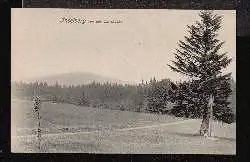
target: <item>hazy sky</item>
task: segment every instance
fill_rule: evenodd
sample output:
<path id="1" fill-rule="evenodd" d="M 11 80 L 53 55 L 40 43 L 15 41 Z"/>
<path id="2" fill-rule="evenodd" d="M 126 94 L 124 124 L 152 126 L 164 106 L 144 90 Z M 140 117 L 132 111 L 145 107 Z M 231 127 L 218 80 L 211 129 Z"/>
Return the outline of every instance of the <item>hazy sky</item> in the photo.
<path id="1" fill-rule="evenodd" d="M 12 80 L 17 80 L 63 73 L 74 72 L 90 72 L 127 81 L 138 82 L 142 79 L 147 80 L 155 75 L 156 79 L 169 78 L 173 80 L 183 79 L 183 76 L 170 71 L 167 65 L 173 57 L 178 40 L 183 40 L 186 30 L 186 25 L 192 24 L 199 19 L 197 10 L 168 10 L 164 9 L 160 10 L 80 10 L 58 9 L 12 9 L 12 50 L 11 58 L 12 60 Z M 236 52 L 236 11 L 215 11 L 223 17 L 223 22 L 220 34 L 221 40 L 226 41 L 223 50 L 228 52 L 229 56 L 235 59 L 226 70 L 232 72 L 234 79 L 236 78 L 236 64 L 235 60 Z M 63 16 L 68 17 L 75 17 L 90 20 L 120 20 L 124 23 L 116 24 L 68 24 L 59 22 Z"/>

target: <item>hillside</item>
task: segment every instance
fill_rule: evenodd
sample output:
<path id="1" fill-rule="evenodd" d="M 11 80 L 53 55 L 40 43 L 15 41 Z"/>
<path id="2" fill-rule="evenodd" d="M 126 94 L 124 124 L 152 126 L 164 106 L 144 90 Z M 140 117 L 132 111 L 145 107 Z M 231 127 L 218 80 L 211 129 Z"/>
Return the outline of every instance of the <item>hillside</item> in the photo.
<path id="1" fill-rule="evenodd" d="M 45 77 L 34 78 L 25 80 L 27 82 L 36 82 L 34 81 L 42 82 L 46 82 L 50 85 L 55 84 L 56 82 L 60 85 L 68 85 L 66 86 L 73 85 L 77 85 L 88 84 L 94 81 L 99 83 L 103 83 L 107 82 L 114 83 L 125 84 L 129 82 L 127 82 L 113 78 L 108 77 L 104 76 L 97 75 L 92 73 L 75 72 L 73 73 L 68 73 L 53 75 Z"/>
<path id="2" fill-rule="evenodd" d="M 152 154 L 156 153 L 179 154 L 187 153 L 198 154 L 235 154 L 236 146 L 236 130 L 235 123 L 231 124 L 222 124 L 214 122 L 215 134 L 215 139 L 204 139 L 203 137 L 197 136 L 197 132 L 200 126 L 200 120 L 194 119 L 190 119 L 178 118 L 166 115 L 153 114 L 114 110 L 100 109 L 88 107 L 80 107 L 68 104 L 54 104 L 43 102 L 41 112 L 42 119 L 41 123 L 42 131 L 42 148 L 41 152 L 84 153 L 82 152 L 93 153 L 147 153 Z M 32 102 L 12 99 L 11 106 L 12 140 L 11 151 L 16 153 L 19 152 L 39 152 L 36 147 L 37 146 L 36 135 L 36 121 L 34 118 L 34 113 L 32 107 Z"/>

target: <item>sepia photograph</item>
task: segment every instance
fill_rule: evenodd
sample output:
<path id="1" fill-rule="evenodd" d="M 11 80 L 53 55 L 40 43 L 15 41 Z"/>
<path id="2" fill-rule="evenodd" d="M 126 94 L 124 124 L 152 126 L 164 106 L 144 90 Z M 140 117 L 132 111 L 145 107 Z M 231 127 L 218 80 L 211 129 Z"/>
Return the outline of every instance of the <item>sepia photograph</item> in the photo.
<path id="1" fill-rule="evenodd" d="M 82 153 L 123 154 L 211 154 L 236 155 L 236 10 L 187 10 L 165 9 L 112 9 L 85 9 L 11 8 L 11 152 L 16 153 Z"/>

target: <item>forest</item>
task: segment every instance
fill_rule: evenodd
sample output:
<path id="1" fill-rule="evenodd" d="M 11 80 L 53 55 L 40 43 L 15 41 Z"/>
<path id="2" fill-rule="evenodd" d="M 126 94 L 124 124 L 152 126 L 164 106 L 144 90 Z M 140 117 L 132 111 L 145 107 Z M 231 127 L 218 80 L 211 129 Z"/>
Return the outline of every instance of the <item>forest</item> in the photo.
<path id="1" fill-rule="evenodd" d="M 169 79 L 163 79 L 159 81 L 153 78 L 148 81 L 143 81 L 139 84 L 135 85 L 111 83 L 108 82 L 103 84 L 99 83 L 93 81 L 91 84 L 73 85 L 68 86 L 59 84 L 49 85 L 45 82 L 26 83 L 22 82 L 14 82 L 11 84 L 12 98 L 17 98 L 29 100 L 33 100 L 35 96 L 39 96 L 43 102 L 64 103 L 73 104 L 79 106 L 84 106 L 95 107 L 105 109 L 122 110 L 140 112 L 144 112 L 166 114 L 170 114 L 181 117 L 200 118 L 202 114 L 198 111 L 193 111 L 200 105 L 193 105 L 194 101 L 185 99 L 183 95 L 189 93 L 184 91 L 187 90 L 187 86 L 191 86 L 191 82 L 173 82 Z M 231 104 L 230 108 L 235 110 L 234 98 L 235 96 L 229 96 L 228 99 Z M 234 95 L 235 87 L 235 82 L 231 79 L 231 87 Z M 189 102 L 192 106 L 186 107 Z"/>
<path id="2" fill-rule="evenodd" d="M 57 83 L 53 85 L 49 85 L 45 82 L 26 83 L 20 82 L 16 82 L 12 83 L 12 96 L 25 99 L 32 100 L 34 96 L 40 96 L 42 101 L 46 101 L 58 103 L 67 103 L 82 106 L 86 106 L 103 108 L 112 109 L 126 110 L 140 112 L 144 112 L 149 111 L 146 109 L 147 99 L 149 97 L 153 98 L 153 92 L 156 87 L 157 83 L 163 83 L 168 84 L 172 82 L 169 80 L 164 80 L 160 82 L 156 81 L 155 79 L 151 79 L 149 83 L 146 82 L 135 85 L 112 83 L 107 82 L 102 84 L 94 81 L 90 84 L 84 84 L 76 86 L 74 85 L 67 86 L 65 85 L 60 85 Z"/>

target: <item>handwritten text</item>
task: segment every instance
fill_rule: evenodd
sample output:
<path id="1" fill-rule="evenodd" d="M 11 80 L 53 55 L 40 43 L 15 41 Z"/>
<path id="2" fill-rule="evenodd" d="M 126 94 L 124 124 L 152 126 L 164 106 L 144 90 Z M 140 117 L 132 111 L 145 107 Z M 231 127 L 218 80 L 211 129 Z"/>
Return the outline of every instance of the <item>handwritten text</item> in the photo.
<path id="1" fill-rule="evenodd" d="M 123 22 L 120 20 L 90 20 L 78 18 L 70 18 L 62 17 L 59 22 L 61 23 L 74 24 L 103 24 L 101 23 L 106 24 L 118 24 Z"/>

